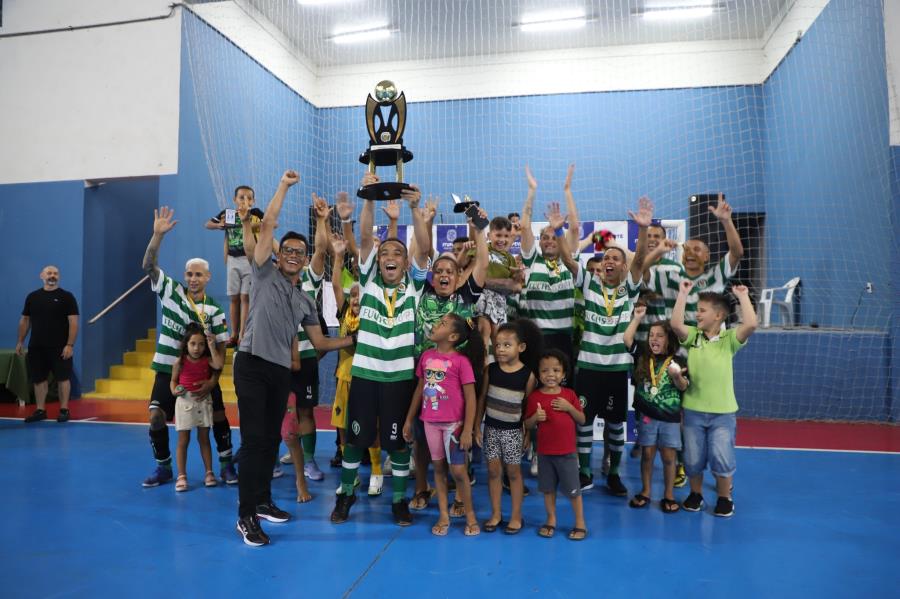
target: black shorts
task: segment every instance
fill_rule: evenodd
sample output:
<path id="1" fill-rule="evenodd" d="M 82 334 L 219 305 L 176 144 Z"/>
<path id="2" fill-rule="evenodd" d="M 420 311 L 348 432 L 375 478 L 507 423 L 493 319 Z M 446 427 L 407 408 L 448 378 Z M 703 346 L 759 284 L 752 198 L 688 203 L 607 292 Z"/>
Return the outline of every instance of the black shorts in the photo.
<path id="1" fill-rule="evenodd" d="M 355 447 L 364 448 L 371 447 L 375 441 L 376 431 L 380 432 L 380 445 L 383 450 L 394 451 L 404 448 L 406 444 L 401 433 L 417 382 L 416 379 L 397 382 L 378 382 L 354 377 L 350 390 L 348 402 L 347 431 L 347 442 Z"/>
<path id="2" fill-rule="evenodd" d="M 49 373 L 52 372 L 57 382 L 69 381 L 72 371 L 72 359 L 63 359 L 61 355 L 64 347 L 29 347 L 26 356 L 26 362 L 31 382 L 37 384 L 47 381 Z"/>
<path id="3" fill-rule="evenodd" d="M 595 417 L 599 417 L 610 423 L 624 423 L 627 419 L 628 387 L 628 371 L 599 371 L 587 369 L 580 369 L 577 376 L 576 392 L 582 402 L 585 416 L 585 425 L 591 425 Z"/>
<path id="4" fill-rule="evenodd" d="M 317 358 L 306 358 L 301 361 L 301 369 L 295 372 L 291 372 L 291 392 L 295 393 L 296 401 L 297 408 L 312 408 L 318 405 L 319 401 L 318 393 L 319 375 L 319 367 Z"/>
<path id="5" fill-rule="evenodd" d="M 160 372 L 156 372 L 149 405 L 150 409 L 159 409 L 163 411 L 168 422 L 174 420 L 176 397 L 171 394 L 170 383 L 172 374 Z M 213 412 L 225 411 L 222 393 L 220 385 L 217 384 L 211 391 L 210 394 L 212 401 Z"/>

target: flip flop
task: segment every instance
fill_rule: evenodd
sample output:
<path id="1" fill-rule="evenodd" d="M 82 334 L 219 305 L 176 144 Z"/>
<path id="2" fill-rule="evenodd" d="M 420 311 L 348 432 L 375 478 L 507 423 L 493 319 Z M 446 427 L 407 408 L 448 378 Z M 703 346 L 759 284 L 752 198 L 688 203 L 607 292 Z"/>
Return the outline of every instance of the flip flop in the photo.
<path id="1" fill-rule="evenodd" d="M 638 509 L 646 507 L 651 501 L 650 497 L 640 494 L 636 494 L 629 502 L 629 507 Z"/>
<path id="2" fill-rule="evenodd" d="M 465 510 L 465 506 L 463 502 L 458 500 L 454 500 L 450 507 L 449 512 L 450 516 L 454 518 L 464 517 L 466 514 Z"/>
<path id="3" fill-rule="evenodd" d="M 446 536 L 448 532 L 449 528 L 449 523 L 446 524 L 438 523 L 432 527 L 431 531 L 434 536 Z"/>
<path id="4" fill-rule="evenodd" d="M 540 527 L 538 531 L 538 535 L 544 538 L 548 538 L 548 539 L 553 537 L 555 532 L 555 526 L 549 525 L 550 524 L 545 524 Z"/>
<path id="5" fill-rule="evenodd" d="M 487 533 L 491 533 L 496 532 L 497 529 L 505 526 L 505 522 L 501 520 L 494 524 L 489 523 L 489 521 L 485 521 L 482 525 L 482 530 Z"/>
<path id="6" fill-rule="evenodd" d="M 475 524 L 466 524 L 464 531 L 465 536 L 476 536 L 480 534 L 481 530 L 478 524 L 474 523 Z"/>
<path id="7" fill-rule="evenodd" d="M 587 537 L 587 532 L 585 529 L 576 527 L 570 530 L 568 534 L 568 539 L 574 541 L 582 541 Z"/>
<path id="8" fill-rule="evenodd" d="M 680 506 L 678 502 L 674 500 L 663 498 L 660 502 L 660 506 L 662 511 L 667 514 L 671 514 L 680 511 Z"/>
<path id="9" fill-rule="evenodd" d="M 519 527 L 513 528 L 508 525 L 504 528 L 504 533 L 507 535 L 515 535 L 519 533 L 525 527 L 525 522 L 524 518 L 521 518 L 521 522 Z"/>
<path id="10" fill-rule="evenodd" d="M 419 511 L 427 508 L 430 500 L 434 495 L 436 491 L 432 488 L 426 489 L 428 490 L 418 492 L 414 495 L 409 505 L 410 509 Z"/>

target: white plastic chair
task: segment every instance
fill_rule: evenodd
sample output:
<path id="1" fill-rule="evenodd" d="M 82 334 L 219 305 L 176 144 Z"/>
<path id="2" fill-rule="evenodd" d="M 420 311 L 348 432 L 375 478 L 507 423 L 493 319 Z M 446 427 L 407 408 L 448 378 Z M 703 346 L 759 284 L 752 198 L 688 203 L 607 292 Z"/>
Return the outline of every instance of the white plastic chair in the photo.
<path id="1" fill-rule="evenodd" d="M 794 277 L 781 287 L 763 289 L 758 302 L 758 310 L 760 314 L 760 326 L 767 329 L 770 325 L 771 309 L 773 305 L 777 307 L 781 313 L 783 326 L 794 326 L 794 304 L 793 300 L 795 291 L 800 282 L 800 277 Z M 780 291 L 784 291 L 784 301 L 775 300 L 775 294 Z"/>

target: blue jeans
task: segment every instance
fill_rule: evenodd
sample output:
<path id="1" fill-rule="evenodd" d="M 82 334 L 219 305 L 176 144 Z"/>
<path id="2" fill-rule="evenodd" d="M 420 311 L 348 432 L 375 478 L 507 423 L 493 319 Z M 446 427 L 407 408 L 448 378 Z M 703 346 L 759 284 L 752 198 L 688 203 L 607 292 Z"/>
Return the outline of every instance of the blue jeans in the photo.
<path id="1" fill-rule="evenodd" d="M 658 420 L 642 415 L 638 422 L 638 445 L 652 447 L 657 446 L 663 448 L 672 448 L 679 451 L 682 447 L 681 428 L 681 424 L 677 422 L 672 423 Z"/>
<path id="2" fill-rule="evenodd" d="M 701 475 L 707 466 L 716 477 L 731 477 L 736 470 L 736 461 L 734 449 L 735 441 L 736 419 L 735 413 L 717 414 L 701 412 L 684 409 L 683 430 L 685 471 L 688 476 Z"/>

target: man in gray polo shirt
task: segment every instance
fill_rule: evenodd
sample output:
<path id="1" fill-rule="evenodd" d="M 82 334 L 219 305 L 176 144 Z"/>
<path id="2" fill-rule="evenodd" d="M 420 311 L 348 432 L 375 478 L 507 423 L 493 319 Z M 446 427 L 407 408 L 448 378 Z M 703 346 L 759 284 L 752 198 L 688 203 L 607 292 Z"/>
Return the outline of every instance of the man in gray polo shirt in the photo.
<path id="1" fill-rule="evenodd" d="M 269 544 L 269 537 L 259 526 L 259 517 L 274 522 L 286 522 L 291 516 L 272 503 L 271 492 L 272 467 L 276 460 L 282 422 L 290 389 L 290 373 L 293 356 L 298 354 L 296 330 L 302 325 L 312 345 L 321 352 L 352 346 L 352 338 L 329 339 L 321 333 L 315 305 L 308 295 L 297 288 L 305 246 L 299 233 L 289 232 L 282 238 L 276 267 L 271 260 L 272 236 L 288 189 L 299 181 L 298 173 L 289 170 L 285 172 L 261 222 L 258 239 L 252 252 L 251 271 L 250 307 L 243 338 L 234 363 L 234 381 L 240 415 L 241 453 L 239 480 L 239 515 L 237 529 L 246 544 L 256 546 Z M 253 235 L 245 235 L 245 241 Z"/>

